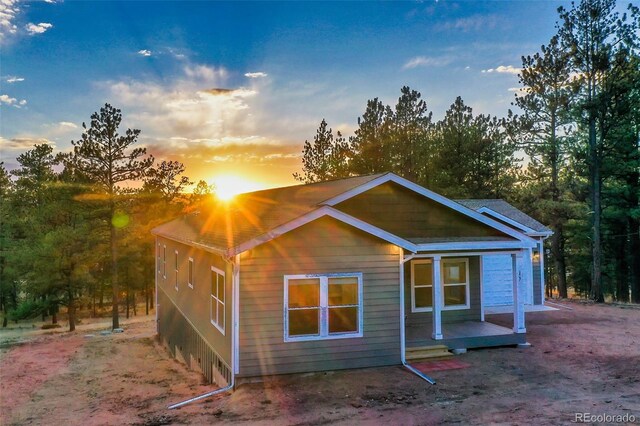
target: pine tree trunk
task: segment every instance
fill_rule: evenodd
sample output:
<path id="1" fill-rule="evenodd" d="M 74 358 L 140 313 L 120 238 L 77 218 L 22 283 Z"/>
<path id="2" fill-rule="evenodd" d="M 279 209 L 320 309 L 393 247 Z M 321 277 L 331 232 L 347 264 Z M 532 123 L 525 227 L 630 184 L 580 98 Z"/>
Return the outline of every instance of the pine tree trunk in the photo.
<path id="1" fill-rule="evenodd" d="M 631 259 L 631 275 L 630 279 L 631 287 L 631 299 L 633 303 L 640 303 L 640 219 L 634 219 L 629 217 L 630 246 L 629 255 Z"/>
<path id="2" fill-rule="evenodd" d="M 137 316 L 136 299 L 136 293 L 134 290 L 131 295 L 132 301 L 133 315 L 136 316 Z"/>
<path id="3" fill-rule="evenodd" d="M 119 299 L 118 276 L 117 253 L 116 228 L 111 222 L 115 213 L 115 205 L 112 194 L 110 201 L 110 234 L 111 256 L 111 276 L 112 298 L 112 329 L 119 328 Z"/>
<path id="4" fill-rule="evenodd" d="M 601 271 L 602 259 L 601 230 L 601 181 L 600 158 L 597 145 L 596 124 L 595 114 L 590 111 L 589 128 L 590 177 L 592 204 L 592 272 L 591 281 L 590 298 L 595 301 L 600 303 L 604 302 L 604 298 L 602 290 L 602 269 Z"/>
<path id="5" fill-rule="evenodd" d="M 75 331 L 76 325 L 76 312 L 75 299 L 72 291 L 68 291 L 69 302 L 68 303 L 68 314 L 69 328 L 69 332 L 71 332 Z"/>

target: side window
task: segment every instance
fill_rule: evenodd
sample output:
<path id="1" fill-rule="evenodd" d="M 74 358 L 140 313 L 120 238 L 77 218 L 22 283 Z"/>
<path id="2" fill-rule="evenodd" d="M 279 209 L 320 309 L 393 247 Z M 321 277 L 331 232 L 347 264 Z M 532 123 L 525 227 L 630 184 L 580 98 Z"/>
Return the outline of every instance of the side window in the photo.
<path id="1" fill-rule="evenodd" d="M 193 289 L 194 287 L 194 259 L 190 257 L 189 256 L 188 267 L 188 286 Z"/>
<path id="2" fill-rule="evenodd" d="M 210 283 L 210 293 L 211 298 L 210 305 L 210 321 L 224 336 L 225 330 L 225 302 L 226 298 L 225 291 L 225 272 L 212 266 L 211 268 Z"/>

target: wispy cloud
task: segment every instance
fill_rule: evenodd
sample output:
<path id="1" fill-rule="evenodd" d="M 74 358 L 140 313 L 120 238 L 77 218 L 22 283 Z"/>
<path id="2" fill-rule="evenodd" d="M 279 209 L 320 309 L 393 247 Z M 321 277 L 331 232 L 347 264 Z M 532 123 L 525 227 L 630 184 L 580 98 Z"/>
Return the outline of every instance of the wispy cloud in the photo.
<path id="1" fill-rule="evenodd" d="M 483 73 L 503 73 L 516 75 L 520 73 L 522 69 L 514 67 L 510 65 L 504 66 L 505 65 L 500 65 L 499 67 L 482 70 L 480 71 Z"/>
<path id="2" fill-rule="evenodd" d="M 18 28 L 15 22 L 16 17 L 20 10 L 18 7 L 18 0 L 0 0 L 0 44 L 5 43 L 9 36 L 17 33 Z"/>
<path id="3" fill-rule="evenodd" d="M 64 121 L 62 121 L 58 123 L 61 127 L 72 129 L 77 129 L 78 127 L 75 123 Z"/>
<path id="4" fill-rule="evenodd" d="M 452 30 L 465 32 L 478 31 L 485 31 L 495 29 L 501 21 L 498 15 L 493 14 L 487 15 L 480 15 L 478 14 L 442 23 L 436 26 L 436 30 Z"/>
<path id="5" fill-rule="evenodd" d="M 445 66 L 451 63 L 453 59 L 450 57 L 435 57 L 417 56 L 412 58 L 403 65 L 403 69 L 411 69 L 419 67 L 440 66 Z"/>
<path id="6" fill-rule="evenodd" d="M 55 147 L 55 144 L 50 140 L 46 138 L 34 137 L 16 137 L 8 139 L 0 136 L 0 147 L 3 150 L 21 151 L 25 151 L 33 148 L 34 145 L 39 144 L 49 144 Z"/>
<path id="7" fill-rule="evenodd" d="M 267 77 L 268 74 L 263 72 L 248 72 L 244 74 L 245 77 L 250 78 L 262 78 Z"/>
<path id="8" fill-rule="evenodd" d="M 32 23 L 28 23 L 25 27 L 25 28 L 29 35 L 32 35 L 41 34 L 52 28 L 54 26 L 50 23 L 40 23 L 36 24 Z"/>
<path id="9" fill-rule="evenodd" d="M 145 49 L 141 50 L 140 49 L 137 53 L 142 56 L 147 57 L 151 56 L 152 54 L 153 53 L 149 50 Z"/>
<path id="10" fill-rule="evenodd" d="M 21 82 L 25 80 L 23 77 L 12 76 L 8 76 L 5 78 L 5 82 L 10 84 L 18 82 Z"/>

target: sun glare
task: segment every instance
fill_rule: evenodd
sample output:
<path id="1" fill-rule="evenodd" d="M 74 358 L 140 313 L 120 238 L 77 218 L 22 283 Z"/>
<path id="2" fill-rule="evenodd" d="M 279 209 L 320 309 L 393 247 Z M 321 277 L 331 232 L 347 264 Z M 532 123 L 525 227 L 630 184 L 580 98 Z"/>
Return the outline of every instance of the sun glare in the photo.
<path id="1" fill-rule="evenodd" d="M 235 196 L 242 193 L 258 190 L 263 188 L 263 186 L 257 182 L 253 181 L 234 175 L 220 175 L 212 179 L 215 186 L 215 193 L 218 198 L 224 201 L 229 201 Z"/>

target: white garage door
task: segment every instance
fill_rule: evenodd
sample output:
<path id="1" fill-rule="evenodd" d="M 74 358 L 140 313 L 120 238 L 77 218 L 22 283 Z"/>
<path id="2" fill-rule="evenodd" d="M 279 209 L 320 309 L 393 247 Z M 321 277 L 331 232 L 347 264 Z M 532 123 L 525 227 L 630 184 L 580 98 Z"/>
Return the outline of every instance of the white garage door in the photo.
<path id="1" fill-rule="evenodd" d="M 511 305 L 513 304 L 513 288 L 512 261 L 510 255 L 487 255 L 483 257 L 483 302 L 485 307 Z M 527 284 L 524 297 L 525 303 L 531 304 L 531 286 Z"/>

